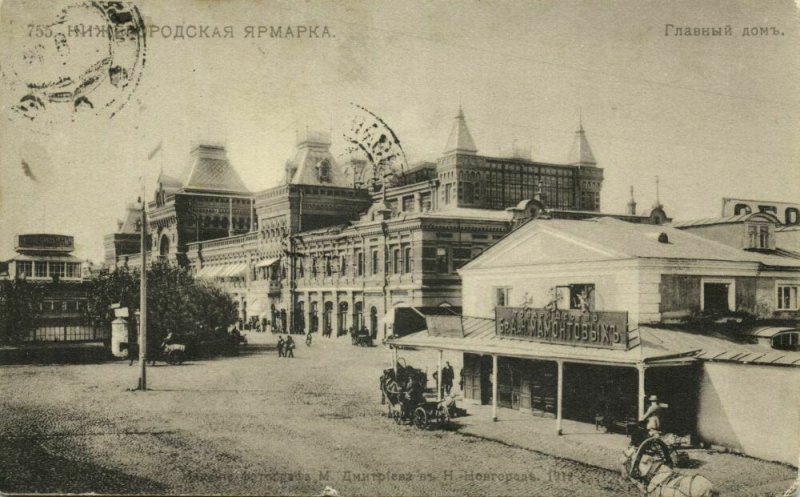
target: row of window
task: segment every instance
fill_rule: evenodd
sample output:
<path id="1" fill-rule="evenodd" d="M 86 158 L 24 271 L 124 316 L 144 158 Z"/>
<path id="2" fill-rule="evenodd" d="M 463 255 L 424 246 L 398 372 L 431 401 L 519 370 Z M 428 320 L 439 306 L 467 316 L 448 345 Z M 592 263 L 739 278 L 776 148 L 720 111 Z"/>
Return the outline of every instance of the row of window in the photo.
<path id="1" fill-rule="evenodd" d="M 23 278 L 29 277 L 34 278 L 66 278 L 77 279 L 81 277 L 81 263 L 42 261 L 16 261 L 16 277 Z"/>
<path id="2" fill-rule="evenodd" d="M 315 278 L 321 274 L 327 277 L 337 273 L 341 276 L 347 276 L 349 272 L 349 259 L 346 255 L 338 256 L 311 257 L 308 272 L 311 278 Z M 390 259 L 387 271 L 393 274 L 405 274 L 413 272 L 413 251 L 411 246 L 403 246 L 390 248 Z M 352 270 L 354 276 L 363 276 L 365 272 L 365 263 L 363 251 L 358 250 L 354 252 L 354 266 Z M 369 269 L 370 275 L 382 274 L 383 270 L 380 264 L 379 249 L 372 249 Z M 298 277 L 305 278 L 306 268 L 303 259 L 298 259 Z"/>
<path id="3" fill-rule="evenodd" d="M 708 313 L 735 311 L 735 290 L 733 281 L 708 279 L 703 281 L 701 303 L 701 308 Z M 555 293 L 552 297 L 551 304 L 556 304 L 559 309 L 571 309 L 594 310 L 595 300 L 595 284 L 571 284 L 569 285 L 555 287 Z M 793 311 L 798 310 L 798 285 L 779 285 L 777 287 L 776 309 L 780 311 Z M 497 287 L 495 291 L 495 305 L 500 306 L 511 306 L 511 287 Z"/>
<path id="4" fill-rule="evenodd" d="M 79 300 L 67 300 L 61 301 L 55 300 L 57 301 L 45 301 L 40 303 L 40 310 L 45 313 L 75 312 L 83 311 L 86 307 L 84 302 Z"/>
<path id="5" fill-rule="evenodd" d="M 322 276 L 329 277 L 336 273 L 342 276 L 346 276 L 352 271 L 354 276 L 375 275 L 383 274 L 384 269 L 382 264 L 381 249 L 373 248 L 369 253 L 369 260 L 365 261 L 365 253 L 360 250 L 355 251 L 353 256 L 354 268 L 349 267 L 350 259 L 346 256 L 311 257 L 309 262 L 298 259 L 297 276 L 302 279 L 307 275 L 312 278 Z M 483 247 L 438 247 L 422 247 L 422 271 L 427 272 L 435 272 L 441 274 L 450 274 L 455 272 L 483 251 Z M 413 248 L 409 245 L 390 247 L 389 252 L 389 259 L 386 263 L 386 271 L 391 274 L 408 274 L 414 272 L 414 263 Z M 369 263 L 365 268 L 365 262 Z"/>
<path id="6" fill-rule="evenodd" d="M 550 301 L 548 305 L 556 309 L 573 309 L 585 311 L 593 311 L 595 308 L 595 284 L 582 283 L 580 284 L 572 284 L 555 287 L 554 294 L 550 296 Z M 511 299 L 512 289 L 509 287 L 497 287 L 495 290 L 495 304 L 498 306 L 512 306 Z M 529 304 L 524 297 L 519 303 L 523 305 Z"/>

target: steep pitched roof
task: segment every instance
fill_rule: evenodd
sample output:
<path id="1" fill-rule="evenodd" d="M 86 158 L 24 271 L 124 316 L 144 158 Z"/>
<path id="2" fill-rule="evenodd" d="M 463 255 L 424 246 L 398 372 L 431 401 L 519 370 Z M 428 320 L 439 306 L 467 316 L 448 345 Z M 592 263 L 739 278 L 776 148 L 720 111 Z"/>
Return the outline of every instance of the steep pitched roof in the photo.
<path id="1" fill-rule="evenodd" d="M 200 144 L 191 151 L 191 162 L 183 181 L 183 189 L 188 190 L 204 190 L 240 193 L 249 193 L 238 174 L 230 164 L 224 147 L 216 145 Z"/>
<path id="2" fill-rule="evenodd" d="M 288 170 L 288 182 L 292 184 L 337 186 L 342 187 L 352 187 L 353 179 L 346 174 L 344 170 L 337 162 L 330 151 L 330 136 L 324 133 L 305 130 L 302 136 L 298 138 L 297 151 L 294 158 L 287 163 Z"/>
<path id="3" fill-rule="evenodd" d="M 534 220 L 514 231 L 465 266 L 461 270 L 507 267 L 536 264 L 634 259 L 638 258 L 687 259 L 762 263 L 767 265 L 800 268 L 800 264 L 796 259 L 742 250 L 668 226 L 632 223 L 605 217 L 586 220 Z M 661 242 L 662 234 L 666 236 L 668 243 Z"/>
<path id="4" fill-rule="evenodd" d="M 568 163 L 572 165 L 586 165 L 593 166 L 597 164 L 584 130 L 584 129 L 581 123 L 578 130 L 576 132 L 572 148 L 569 156 Z"/>
<path id="5" fill-rule="evenodd" d="M 126 233 L 131 234 L 141 232 L 137 228 L 137 222 L 140 223 L 141 216 L 140 212 L 140 208 L 133 204 L 128 204 L 126 207 L 126 211 L 125 218 L 119 228 L 118 233 Z"/>
<path id="6" fill-rule="evenodd" d="M 446 154 L 452 153 L 471 154 L 477 154 L 477 149 L 467 126 L 463 111 L 460 107 L 452 128 L 444 152 Z"/>

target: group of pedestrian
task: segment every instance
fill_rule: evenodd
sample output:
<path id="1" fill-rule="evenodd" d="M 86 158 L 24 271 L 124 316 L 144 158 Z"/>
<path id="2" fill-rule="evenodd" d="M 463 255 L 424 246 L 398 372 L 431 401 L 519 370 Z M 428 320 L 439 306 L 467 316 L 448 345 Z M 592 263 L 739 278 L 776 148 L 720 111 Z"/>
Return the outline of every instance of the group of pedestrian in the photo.
<path id="1" fill-rule="evenodd" d="M 449 395 L 451 391 L 453 386 L 454 376 L 454 370 L 449 362 L 450 361 L 446 362 L 446 366 L 442 368 L 442 380 L 440 384 L 440 388 L 445 395 Z M 433 376 L 435 380 L 438 380 L 438 372 L 434 372 Z"/>
<path id="2" fill-rule="evenodd" d="M 295 345 L 293 338 L 291 336 L 287 336 L 286 341 L 281 335 L 277 343 L 277 348 L 279 357 L 289 357 L 294 358 L 294 354 L 293 352 Z"/>

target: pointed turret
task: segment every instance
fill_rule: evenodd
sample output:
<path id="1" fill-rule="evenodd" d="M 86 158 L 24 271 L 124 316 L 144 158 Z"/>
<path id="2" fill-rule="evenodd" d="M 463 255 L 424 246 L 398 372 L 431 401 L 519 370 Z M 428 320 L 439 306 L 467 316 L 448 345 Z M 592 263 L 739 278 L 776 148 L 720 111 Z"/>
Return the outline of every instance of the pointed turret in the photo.
<path id="1" fill-rule="evenodd" d="M 596 166 L 597 163 L 595 159 L 590 146 L 586 137 L 586 134 L 581 122 L 579 126 L 579 130 L 575 133 L 575 138 L 569 157 L 569 164 L 573 165 L 588 166 Z"/>
<path id="2" fill-rule="evenodd" d="M 466 124 L 463 110 L 459 106 L 459 111 L 450 133 L 444 153 L 449 154 L 455 153 L 462 154 L 469 154 L 473 155 L 477 154 L 477 148 Z"/>

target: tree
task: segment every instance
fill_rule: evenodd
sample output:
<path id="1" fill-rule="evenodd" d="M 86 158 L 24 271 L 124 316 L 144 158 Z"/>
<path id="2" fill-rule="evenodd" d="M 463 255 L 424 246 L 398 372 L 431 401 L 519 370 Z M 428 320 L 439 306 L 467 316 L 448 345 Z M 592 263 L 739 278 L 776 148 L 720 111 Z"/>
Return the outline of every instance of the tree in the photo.
<path id="1" fill-rule="evenodd" d="M 230 296 L 218 288 L 197 282 L 186 269 L 169 262 L 160 260 L 152 263 L 147 272 L 147 315 L 148 343 L 157 346 L 169 332 L 179 340 L 196 343 L 217 337 L 220 331 L 226 331 L 237 319 L 237 308 Z M 116 303 L 129 308 L 132 317 L 139 308 L 140 271 L 123 268 L 101 275 L 94 281 L 87 312 L 93 323 L 108 328 L 114 316 L 110 306 Z"/>
<path id="2" fill-rule="evenodd" d="M 0 281 L 0 340 L 4 343 L 15 343 L 20 341 L 36 327 L 37 321 L 42 312 L 43 290 L 42 284 L 29 282 L 23 278 L 10 280 Z"/>

